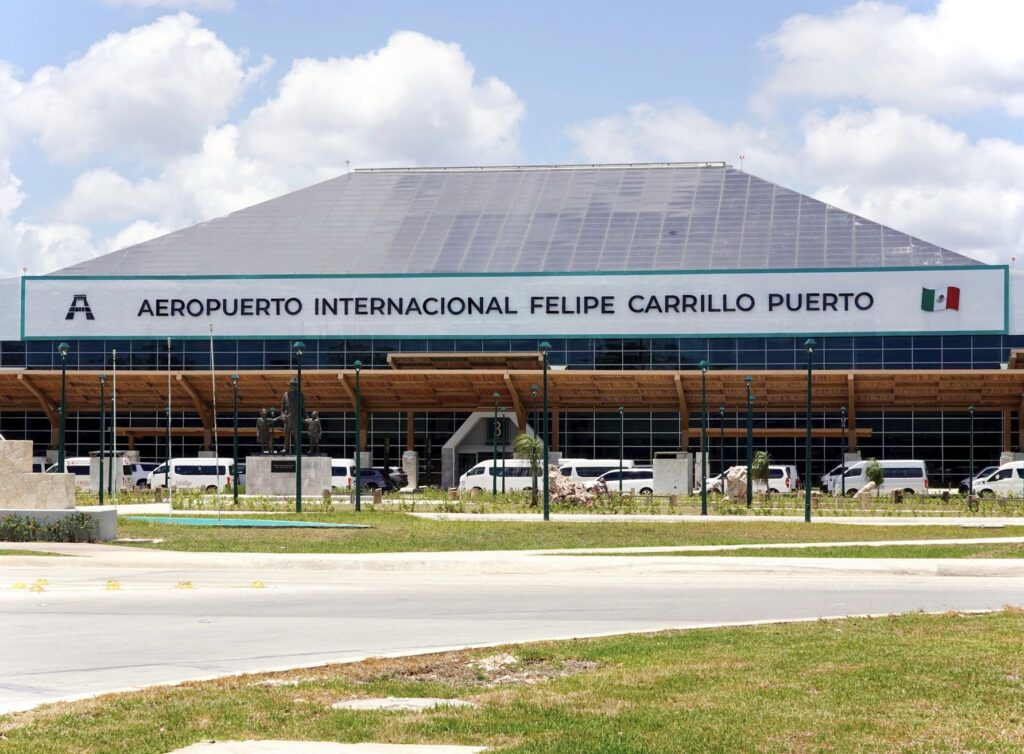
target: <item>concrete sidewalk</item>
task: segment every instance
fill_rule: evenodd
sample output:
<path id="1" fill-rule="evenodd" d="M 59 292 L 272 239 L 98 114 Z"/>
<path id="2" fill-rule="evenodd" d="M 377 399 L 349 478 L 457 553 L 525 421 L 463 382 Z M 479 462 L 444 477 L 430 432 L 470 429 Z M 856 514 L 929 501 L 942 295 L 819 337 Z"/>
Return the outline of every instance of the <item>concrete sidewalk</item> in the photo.
<path id="1" fill-rule="evenodd" d="M 689 514 L 614 514 L 554 513 L 549 516 L 553 522 L 658 522 L 663 523 L 732 522 L 777 522 L 802 523 L 802 515 L 712 515 L 704 516 Z M 917 516 L 913 517 L 879 516 L 837 516 L 815 515 L 812 519 L 812 524 L 832 523 L 837 524 L 889 526 L 919 526 L 930 525 L 988 527 L 1024 526 L 1024 517 Z M 407 515 L 432 520 L 469 521 L 498 521 L 544 523 L 540 511 L 533 513 L 452 513 L 412 512 Z"/>

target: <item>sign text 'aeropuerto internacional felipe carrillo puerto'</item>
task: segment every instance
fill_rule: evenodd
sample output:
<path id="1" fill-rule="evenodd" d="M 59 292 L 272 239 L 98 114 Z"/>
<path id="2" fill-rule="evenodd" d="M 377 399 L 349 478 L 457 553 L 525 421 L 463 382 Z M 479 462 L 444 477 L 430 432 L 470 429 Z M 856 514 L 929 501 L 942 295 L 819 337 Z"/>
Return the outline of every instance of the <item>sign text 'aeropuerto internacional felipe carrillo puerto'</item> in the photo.
<path id="1" fill-rule="evenodd" d="M 971 332 L 1002 333 L 1007 329 L 1006 268 L 976 266 L 827 271 L 536 274 L 486 274 L 399 276 L 165 277 L 98 278 L 53 276 L 24 278 L 22 331 L 25 338 L 113 338 L 204 337 L 212 331 L 217 337 L 516 337 L 659 336 Z"/>

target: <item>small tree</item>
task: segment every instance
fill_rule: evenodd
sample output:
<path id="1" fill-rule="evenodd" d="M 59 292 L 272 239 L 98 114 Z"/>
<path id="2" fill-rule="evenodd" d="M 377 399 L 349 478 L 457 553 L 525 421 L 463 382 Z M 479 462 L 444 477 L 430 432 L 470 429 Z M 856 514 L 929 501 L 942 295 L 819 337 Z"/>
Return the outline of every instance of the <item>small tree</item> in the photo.
<path id="1" fill-rule="evenodd" d="M 756 451 L 752 459 L 751 468 L 751 473 L 752 477 L 755 482 L 762 482 L 765 484 L 766 494 L 770 493 L 768 483 L 770 471 L 771 457 L 769 453 L 765 451 Z"/>
<path id="2" fill-rule="evenodd" d="M 530 461 L 530 465 L 532 481 L 531 488 L 531 507 L 535 507 L 537 503 L 537 485 L 538 467 L 543 454 L 543 443 L 536 437 L 522 431 L 513 441 L 513 451 L 516 456 Z"/>
<path id="3" fill-rule="evenodd" d="M 865 468 L 865 477 L 871 482 L 875 483 L 876 487 L 876 497 L 879 493 L 879 490 L 885 479 L 884 470 L 877 460 L 871 458 Z"/>

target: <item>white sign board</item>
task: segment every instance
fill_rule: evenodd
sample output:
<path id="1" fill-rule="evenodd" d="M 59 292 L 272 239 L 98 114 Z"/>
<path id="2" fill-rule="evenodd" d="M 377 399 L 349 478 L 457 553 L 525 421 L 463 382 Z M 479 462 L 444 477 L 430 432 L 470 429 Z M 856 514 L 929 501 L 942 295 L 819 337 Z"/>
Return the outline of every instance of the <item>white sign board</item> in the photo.
<path id="1" fill-rule="evenodd" d="M 606 273 L 235 277 L 24 277 L 22 335 L 27 339 L 207 337 L 211 326 L 217 337 L 531 337 L 797 335 L 904 333 L 1006 333 L 1008 316 L 1006 267 L 933 267 L 838 271 Z"/>

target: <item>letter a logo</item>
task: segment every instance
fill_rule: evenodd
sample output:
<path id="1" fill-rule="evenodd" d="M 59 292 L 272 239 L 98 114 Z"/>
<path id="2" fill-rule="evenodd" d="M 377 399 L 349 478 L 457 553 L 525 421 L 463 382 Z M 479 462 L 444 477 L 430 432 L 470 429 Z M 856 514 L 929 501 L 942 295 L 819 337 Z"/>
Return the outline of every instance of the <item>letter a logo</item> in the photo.
<path id="1" fill-rule="evenodd" d="M 77 313 L 84 313 L 87 320 L 94 320 L 95 318 L 88 303 L 86 295 L 82 294 L 75 294 L 66 316 L 66 320 L 74 320 Z"/>

